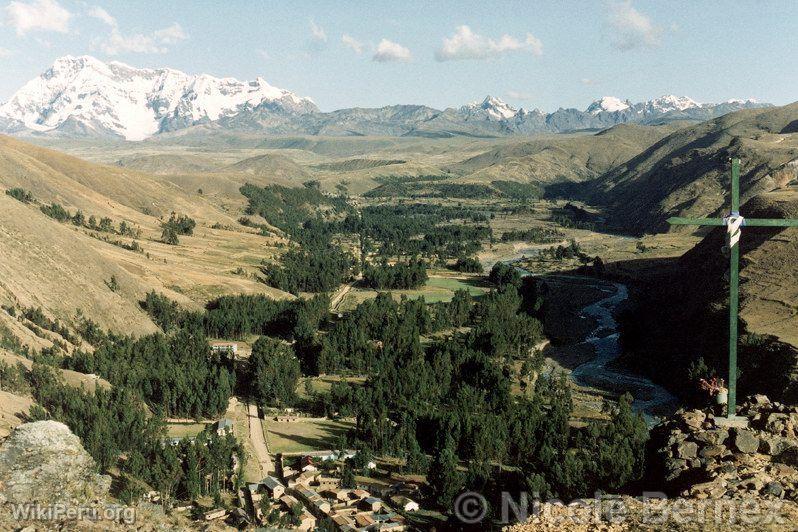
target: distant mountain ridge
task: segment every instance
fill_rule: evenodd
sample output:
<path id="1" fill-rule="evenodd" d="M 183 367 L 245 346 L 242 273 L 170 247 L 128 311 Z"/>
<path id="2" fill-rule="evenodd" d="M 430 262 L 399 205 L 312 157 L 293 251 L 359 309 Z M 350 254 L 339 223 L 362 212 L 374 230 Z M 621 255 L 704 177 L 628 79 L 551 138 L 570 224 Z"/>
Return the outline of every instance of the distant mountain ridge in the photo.
<path id="1" fill-rule="evenodd" d="M 89 56 L 67 56 L 56 60 L 52 67 L 25 85 L 0 107 L 0 132 L 22 135 L 54 135 L 64 137 L 118 138 L 135 141 L 165 134 L 202 134 L 205 130 L 255 132 L 270 135 L 308 135 L 353 136 L 367 135 L 440 137 L 459 136 L 487 137 L 604 129 L 622 123 L 658 124 L 678 120 L 704 121 L 737 110 L 771 106 L 754 100 L 732 100 L 716 104 L 701 104 L 687 97 L 670 95 L 639 103 L 608 96 L 596 100 L 583 111 L 571 108 L 548 113 L 538 110 L 517 109 L 495 97 L 489 96 L 482 101 L 443 110 L 420 105 L 398 105 L 379 108 L 351 108 L 322 113 L 311 99 L 272 86 L 261 78 L 248 82 L 202 74 L 193 76 L 170 68 L 140 69 L 118 62 L 106 63 Z"/>

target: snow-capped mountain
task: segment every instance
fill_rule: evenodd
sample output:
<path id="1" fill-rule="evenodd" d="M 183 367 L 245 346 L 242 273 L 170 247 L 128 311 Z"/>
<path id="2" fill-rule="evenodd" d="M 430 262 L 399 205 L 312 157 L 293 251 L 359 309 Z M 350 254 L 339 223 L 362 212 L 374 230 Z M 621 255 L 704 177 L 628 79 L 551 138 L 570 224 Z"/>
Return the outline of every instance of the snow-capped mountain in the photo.
<path id="1" fill-rule="evenodd" d="M 74 57 L 68 56 L 59 59 L 43 74 L 27 83 L 0 107 L 0 126 L 7 131 L 58 132 L 67 135 L 107 135 L 123 137 L 128 140 L 141 140 L 161 132 L 187 127 L 194 124 L 212 121 L 235 114 L 245 107 L 253 107 L 268 101 L 273 108 L 291 114 L 317 112 L 318 108 L 311 100 L 272 86 L 261 78 L 247 82 L 229 78 L 218 78 L 208 75 L 191 75 L 172 69 L 138 69 L 119 62 L 106 63 L 89 56 Z"/>
<path id="2" fill-rule="evenodd" d="M 588 107 L 585 112 L 594 115 L 603 112 L 616 112 L 628 109 L 633 105 L 628 100 L 624 101 L 616 97 L 606 96 L 591 103 Z"/>
<path id="3" fill-rule="evenodd" d="M 677 120 L 703 121 L 742 109 L 770 106 L 753 100 L 730 100 L 717 104 L 701 104 L 687 97 L 670 95 L 638 103 L 607 95 L 591 103 L 585 111 L 561 108 L 551 113 L 514 107 L 498 98 L 490 96 L 458 108 L 439 110 L 421 105 L 398 105 L 379 108 L 353 108 L 321 113 L 312 100 L 272 86 L 261 78 L 250 81 L 215 77 L 205 74 L 191 75 L 169 68 L 141 69 L 117 62 L 104 62 L 89 56 L 59 58 L 45 73 L 26 84 L 0 107 L 0 132 L 24 135 L 53 135 L 65 137 L 110 137 L 136 141 L 180 130 L 190 130 L 179 134 L 203 136 L 215 131 L 252 132 L 270 135 L 379 135 L 436 137 L 461 135 L 486 137 L 605 129 L 621 123 L 657 124 Z"/>
<path id="4" fill-rule="evenodd" d="M 490 120 L 504 120 L 512 118 L 518 114 L 518 110 L 514 108 L 500 99 L 489 95 L 481 103 L 476 101 L 460 107 L 460 113 L 473 118 L 482 118 Z"/>

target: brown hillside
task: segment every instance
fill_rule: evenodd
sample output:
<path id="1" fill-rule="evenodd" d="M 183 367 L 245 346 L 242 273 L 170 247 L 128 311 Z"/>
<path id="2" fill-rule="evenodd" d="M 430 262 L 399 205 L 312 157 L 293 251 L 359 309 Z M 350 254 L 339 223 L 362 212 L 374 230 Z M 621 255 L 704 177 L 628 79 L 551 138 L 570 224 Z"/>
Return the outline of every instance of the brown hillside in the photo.
<path id="1" fill-rule="evenodd" d="M 593 200 L 606 205 L 614 223 L 620 229 L 638 233 L 662 232 L 669 229 L 665 220 L 671 216 L 700 216 L 717 215 L 728 210 L 728 161 L 730 157 L 739 157 L 742 161 L 741 188 L 743 200 L 784 186 L 795 179 L 798 168 L 794 163 L 798 158 L 798 138 L 794 125 L 798 119 L 798 102 L 782 107 L 741 111 L 677 131 L 608 173 L 597 182 Z"/>

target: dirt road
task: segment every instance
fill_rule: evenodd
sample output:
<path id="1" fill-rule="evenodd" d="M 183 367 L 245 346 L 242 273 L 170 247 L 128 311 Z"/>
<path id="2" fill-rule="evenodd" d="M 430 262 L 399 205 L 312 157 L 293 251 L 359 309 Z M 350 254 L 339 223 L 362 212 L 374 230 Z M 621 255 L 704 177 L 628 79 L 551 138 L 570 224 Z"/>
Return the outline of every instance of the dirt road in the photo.
<path id="1" fill-rule="evenodd" d="M 264 436 L 263 427 L 256 405 L 252 404 L 248 404 L 248 421 L 250 440 L 264 477 L 272 473 L 273 469 L 272 462 Z"/>

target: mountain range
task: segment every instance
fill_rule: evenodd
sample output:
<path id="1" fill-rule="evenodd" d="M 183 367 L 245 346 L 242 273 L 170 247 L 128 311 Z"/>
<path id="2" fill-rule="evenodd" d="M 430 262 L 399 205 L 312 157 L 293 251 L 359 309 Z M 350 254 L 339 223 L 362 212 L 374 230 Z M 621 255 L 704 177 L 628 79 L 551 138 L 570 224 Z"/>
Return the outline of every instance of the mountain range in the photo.
<path id="1" fill-rule="evenodd" d="M 379 108 L 351 108 L 322 113 L 311 99 L 272 86 L 261 78 L 251 81 L 240 81 L 233 78 L 217 78 L 206 74 L 190 75 L 170 68 L 140 69 L 115 61 L 106 63 L 90 56 L 64 56 L 41 75 L 27 83 L 0 107 L 0 131 L 23 136 L 42 135 L 72 138 L 105 138 L 138 141 L 156 136 L 221 131 L 253 132 L 270 135 L 305 135 L 350 136 L 373 135 L 435 137 L 467 136 L 486 137 L 599 130 L 623 123 L 659 124 L 679 120 L 704 121 L 737 110 L 771 106 L 754 100 L 731 100 L 720 103 L 699 103 L 689 98 L 670 95 L 639 103 L 612 97 L 599 98 L 584 110 L 561 108 L 549 114 L 539 110 L 517 109 L 493 96 L 460 107 L 440 110 L 421 105 L 398 105 Z"/>

